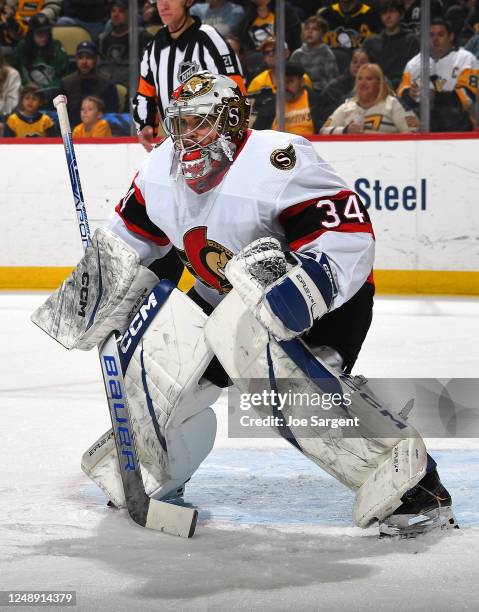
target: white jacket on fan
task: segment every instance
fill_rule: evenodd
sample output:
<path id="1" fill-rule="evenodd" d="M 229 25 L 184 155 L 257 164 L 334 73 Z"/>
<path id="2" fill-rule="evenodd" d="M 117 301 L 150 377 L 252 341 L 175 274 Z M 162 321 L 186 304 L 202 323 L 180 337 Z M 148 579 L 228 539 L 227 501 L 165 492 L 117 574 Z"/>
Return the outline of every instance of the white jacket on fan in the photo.
<path id="1" fill-rule="evenodd" d="M 416 115 L 410 111 L 406 111 L 400 102 L 393 95 L 388 95 L 385 99 L 367 108 L 362 108 L 354 98 L 348 100 L 338 107 L 325 123 L 320 132 L 322 134 L 340 134 L 347 133 L 347 126 L 351 123 L 362 125 L 364 133 L 372 133 L 376 132 L 385 133 L 411 132 L 418 129 L 418 121 Z"/>
<path id="2" fill-rule="evenodd" d="M 21 84 L 21 80 L 19 72 L 14 68 L 7 66 L 7 76 L 3 86 L 0 87 L 0 114 L 6 115 L 12 113 L 19 103 L 19 95 Z"/>

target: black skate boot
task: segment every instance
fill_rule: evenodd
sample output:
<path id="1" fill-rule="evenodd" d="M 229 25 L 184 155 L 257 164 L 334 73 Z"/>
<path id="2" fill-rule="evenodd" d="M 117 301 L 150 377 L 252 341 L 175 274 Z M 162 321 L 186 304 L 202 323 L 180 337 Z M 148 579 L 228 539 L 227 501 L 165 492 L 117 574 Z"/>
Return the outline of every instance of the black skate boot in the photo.
<path id="1" fill-rule="evenodd" d="M 452 511 L 452 498 L 440 480 L 436 469 L 425 475 L 420 482 L 401 497 L 402 505 L 394 511 L 394 513 L 381 521 L 379 525 L 380 536 L 398 536 L 404 538 L 412 538 L 419 534 L 425 533 L 437 529 L 450 529 L 459 527 Z"/>

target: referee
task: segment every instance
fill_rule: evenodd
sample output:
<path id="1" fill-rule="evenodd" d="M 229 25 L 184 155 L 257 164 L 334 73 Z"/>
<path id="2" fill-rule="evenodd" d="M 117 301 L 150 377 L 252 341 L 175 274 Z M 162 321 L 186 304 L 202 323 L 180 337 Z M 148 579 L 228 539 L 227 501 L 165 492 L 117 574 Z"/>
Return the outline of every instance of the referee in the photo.
<path id="1" fill-rule="evenodd" d="M 158 123 L 158 115 L 162 120 L 171 94 L 179 85 L 199 70 L 207 69 L 214 73 L 226 75 L 235 80 L 243 91 L 245 90 L 240 63 L 234 52 L 228 44 L 212 26 L 202 25 L 199 19 L 190 15 L 189 10 L 195 0 L 156 0 L 157 9 L 164 25 L 145 49 L 141 63 L 138 90 L 133 102 L 133 117 L 137 128 L 139 141 L 147 151 L 151 151 L 155 127 Z"/>

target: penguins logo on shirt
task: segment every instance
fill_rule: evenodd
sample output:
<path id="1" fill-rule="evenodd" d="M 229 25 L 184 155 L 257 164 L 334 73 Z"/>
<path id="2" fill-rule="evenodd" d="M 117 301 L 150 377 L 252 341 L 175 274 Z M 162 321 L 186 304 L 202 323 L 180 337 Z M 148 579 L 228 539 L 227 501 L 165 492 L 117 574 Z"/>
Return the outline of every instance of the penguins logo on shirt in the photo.
<path id="1" fill-rule="evenodd" d="M 296 161 L 296 154 L 294 148 L 291 143 L 289 146 L 284 149 L 276 149 L 271 153 L 270 158 L 272 165 L 276 168 L 280 170 L 289 170 L 295 167 Z"/>
<path id="2" fill-rule="evenodd" d="M 215 289 L 221 294 L 227 293 L 231 290 L 231 286 L 224 273 L 224 269 L 229 261 L 233 256 L 232 252 L 219 243 L 208 239 L 206 226 L 200 226 L 190 230 L 183 236 L 184 251 L 187 261 L 185 262 L 190 271 L 204 283 L 209 286 Z"/>

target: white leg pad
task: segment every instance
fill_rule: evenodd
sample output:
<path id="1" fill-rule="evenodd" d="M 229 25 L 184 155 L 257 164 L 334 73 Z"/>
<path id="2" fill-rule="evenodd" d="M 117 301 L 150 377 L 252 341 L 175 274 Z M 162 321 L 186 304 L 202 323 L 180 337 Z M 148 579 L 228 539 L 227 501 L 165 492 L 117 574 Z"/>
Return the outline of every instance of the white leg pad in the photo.
<path id="1" fill-rule="evenodd" d="M 216 431 L 216 417 L 209 406 L 216 401 L 222 390 L 207 381 L 199 381 L 214 353 L 205 342 L 203 328 L 207 317 L 189 298 L 175 289 L 158 312 L 136 347 L 124 375 L 125 387 L 142 475 L 147 494 L 160 498 L 174 491 L 190 478 L 213 447 Z M 100 446 L 96 443 L 84 454 L 82 468 L 100 487 L 117 506 L 124 506 L 124 496 L 113 437 Z M 130 346 L 130 338 L 125 336 L 119 348 Z"/>
<path id="2" fill-rule="evenodd" d="M 349 417 L 358 417 L 360 426 L 357 434 L 352 438 L 350 429 L 343 437 L 341 428 L 324 431 L 319 435 L 315 428 L 289 427 L 303 453 L 329 473 L 358 494 L 354 509 L 354 521 L 363 528 L 375 518 L 381 518 L 394 511 L 401 503 L 400 497 L 420 480 L 425 473 L 427 457 L 423 441 L 415 429 L 391 409 L 377 400 L 368 387 L 355 385 L 354 380 L 338 372 L 332 367 L 318 359 L 328 375 L 335 378 L 343 394 L 349 393 L 352 402 L 348 409 Z M 206 337 L 226 371 L 242 392 L 259 392 L 262 388 L 255 388 L 255 379 L 259 379 L 259 386 L 270 378 L 271 371 L 267 356 L 268 349 L 278 387 L 283 379 L 287 388 L 297 393 L 318 393 L 318 387 L 268 334 L 233 290 L 213 312 L 205 326 Z M 288 405 L 282 409 L 283 416 L 305 416 L 303 412 L 295 413 L 296 407 Z M 256 410 L 263 416 L 272 408 L 259 406 Z M 346 413 L 330 410 L 329 416 L 344 417 Z"/>
<path id="3" fill-rule="evenodd" d="M 113 431 L 110 429 L 97 440 L 82 456 L 81 467 L 84 473 L 97 484 L 107 497 L 110 500 L 118 507 L 124 506 L 125 502 L 123 489 L 116 450 Z"/>
<path id="4" fill-rule="evenodd" d="M 353 519 L 355 524 L 364 528 L 375 520 L 381 520 L 394 512 L 401 504 L 401 497 L 421 480 L 426 473 L 427 461 L 427 452 L 423 440 L 419 438 L 410 438 L 401 441 L 392 449 L 392 453 L 376 468 L 364 483 L 357 491 L 353 509 Z"/>

